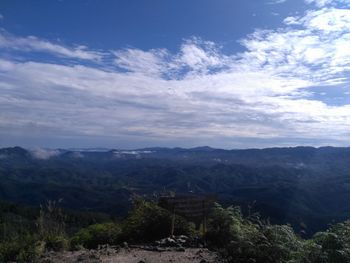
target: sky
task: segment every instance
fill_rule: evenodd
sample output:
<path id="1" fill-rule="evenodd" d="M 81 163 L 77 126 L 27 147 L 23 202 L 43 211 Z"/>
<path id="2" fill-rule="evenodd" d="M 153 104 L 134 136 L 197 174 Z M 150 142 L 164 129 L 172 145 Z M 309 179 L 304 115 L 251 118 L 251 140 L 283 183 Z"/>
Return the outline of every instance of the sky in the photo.
<path id="1" fill-rule="evenodd" d="M 26 1 L 2 0 L 0 4 L 0 147 L 14 146 L 56 148 L 86 148 L 97 147 L 130 149 L 156 146 L 169 147 L 193 147 L 205 145 L 225 149 L 244 148 L 285 147 L 301 145 L 320 146 L 350 146 L 350 0 L 127 0 Z"/>

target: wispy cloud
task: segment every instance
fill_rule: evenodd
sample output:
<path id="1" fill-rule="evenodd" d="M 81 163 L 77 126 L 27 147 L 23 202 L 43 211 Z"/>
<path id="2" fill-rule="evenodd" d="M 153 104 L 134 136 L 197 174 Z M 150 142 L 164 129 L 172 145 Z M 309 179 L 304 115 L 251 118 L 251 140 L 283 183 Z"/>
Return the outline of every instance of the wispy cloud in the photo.
<path id="1" fill-rule="evenodd" d="M 112 53 L 115 55 L 114 63 L 119 67 L 134 73 L 141 73 L 149 75 L 158 75 L 168 70 L 167 65 L 164 61 L 168 55 L 168 52 L 165 50 L 155 50 L 145 51 L 137 49 L 126 49 L 124 50 L 119 50 Z"/>
<path id="2" fill-rule="evenodd" d="M 46 160 L 51 158 L 52 157 L 57 156 L 61 153 L 57 150 L 46 149 L 40 148 L 36 148 L 29 151 L 34 158 L 39 159 Z"/>
<path id="3" fill-rule="evenodd" d="M 286 2 L 288 0 L 272 0 L 266 3 L 270 4 L 281 4 Z"/>
<path id="4" fill-rule="evenodd" d="M 0 33 L 0 47 L 3 48 L 14 50 L 30 52 L 32 51 L 41 52 L 46 52 L 65 57 L 77 59 L 97 61 L 101 60 L 102 56 L 101 52 L 89 50 L 87 47 L 82 45 L 74 47 L 66 47 L 66 46 L 50 42 L 49 41 L 40 39 L 34 36 L 24 37 L 16 37 L 2 30 Z"/>
<path id="5" fill-rule="evenodd" d="M 181 46 L 178 54 L 171 54 L 167 49 L 157 49 L 146 51 L 138 49 L 126 49 L 113 52 L 116 57 L 115 62 L 117 66 L 125 69 L 131 72 L 147 74 L 147 75 L 154 74 L 161 76 L 178 77 L 184 73 L 203 74 L 210 72 L 212 70 L 217 70 L 223 67 L 227 66 L 227 61 L 228 57 L 219 52 L 219 48 L 215 43 L 197 38 L 185 40 Z"/>
<path id="6" fill-rule="evenodd" d="M 285 18 L 285 27 L 274 30 L 257 30 L 240 41 L 246 51 L 227 55 L 217 44 L 194 37 L 183 42 L 176 54 L 164 49 L 141 50 L 136 48 L 99 52 L 91 51 L 88 47 L 80 48 L 63 46 L 33 37 L 23 38 L 5 35 L 0 38 L 0 45 L 9 49 L 21 49 L 29 52 L 41 50 L 76 59 L 101 60 L 101 67 L 92 67 L 79 63 L 73 65 L 62 62 L 50 63 L 29 58 L 22 62 L 3 57 L 0 61 L 0 112 L 0 134 L 35 134 L 64 138 L 71 136 L 120 138 L 131 141 L 149 140 L 153 143 L 193 141 L 198 144 L 212 142 L 219 146 L 234 147 L 246 139 L 264 144 L 281 144 L 337 142 L 341 144 L 349 141 L 350 105 L 329 105 L 321 98 L 312 97 L 314 87 L 321 86 L 329 89 L 348 82 L 350 67 L 350 27 L 350 10 L 323 7 L 322 9 L 309 11 L 303 16 Z M 114 63 L 108 67 L 102 64 L 105 59 Z"/>
<path id="7" fill-rule="evenodd" d="M 331 0 L 305 0 L 306 3 L 310 4 L 314 4 L 318 6 L 318 7 L 322 7 L 331 3 L 335 1 Z"/>
<path id="8" fill-rule="evenodd" d="M 308 4 L 314 4 L 318 7 L 323 7 L 328 6 L 335 5 L 339 4 L 348 5 L 350 4 L 350 0 L 306 0 L 304 1 Z"/>

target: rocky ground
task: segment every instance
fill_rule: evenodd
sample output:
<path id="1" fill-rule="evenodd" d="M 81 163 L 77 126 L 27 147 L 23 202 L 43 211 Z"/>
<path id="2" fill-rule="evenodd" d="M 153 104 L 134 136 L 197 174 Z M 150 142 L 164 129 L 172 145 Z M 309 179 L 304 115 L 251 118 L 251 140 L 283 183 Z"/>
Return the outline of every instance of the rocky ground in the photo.
<path id="1" fill-rule="evenodd" d="M 206 249 L 196 248 L 189 248 L 184 251 L 177 251 L 171 250 L 159 252 L 135 248 L 131 249 L 126 249 L 124 248 L 117 250 L 110 248 L 107 250 L 86 250 L 70 252 L 54 253 L 50 253 L 44 256 L 39 262 L 42 263 L 59 263 L 63 262 L 70 263 L 80 262 L 97 263 L 158 263 L 162 262 L 191 263 L 216 263 L 221 261 L 216 254 Z"/>
<path id="2" fill-rule="evenodd" d="M 38 261 L 41 263 L 59 263 L 63 262 L 70 263 L 80 262 L 97 263 L 158 263 L 163 262 L 190 263 L 218 263 L 222 261 L 216 253 L 204 248 L 199 244 L 195 247 L 192 241 L 189 241 L 184 235 L 177 238 L 166 238 L 149 245 L 135 246 L 130 246 L 126 243 L 121 247 L 104 245 L 95 250 L 87 250 L 56 252 L 48 252 Z"/>

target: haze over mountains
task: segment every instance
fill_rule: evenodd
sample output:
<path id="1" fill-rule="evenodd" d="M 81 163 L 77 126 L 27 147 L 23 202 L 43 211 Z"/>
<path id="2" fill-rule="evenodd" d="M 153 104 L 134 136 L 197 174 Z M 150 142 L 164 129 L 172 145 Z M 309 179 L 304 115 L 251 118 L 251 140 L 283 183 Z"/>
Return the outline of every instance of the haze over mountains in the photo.
<path id="1" fill-rule="evenodd" d="M 235 150 L 226 150 L 203 147 L 189 149 L 177 148 L 151 148 L 132 150 L 98 149 L 61 149 L 51 150 L 45 149 L 29 150 L 18 147 L 0 149 L 0 199 L 30 205 L 39 205 L 49 199 L 54 200 L 62 199 L 62 206 L 69 209 L 104 212 L 118 216 L 125 216 L 130 206 L 130 197 L 135 194 L 150 198 L 156 198 L 159 194 L 170 191 L 181 193 L 214 193 L 222 204 L 239 204 L 246 210 L 257 211 L 273 222 L 292 224 L 296 230 L 309 235 L 316 231 L 324 228 L 331 222 L 343 220 L 350 217 L 350 148 L 323 147 L 319 148 L 306 147 Z"/>

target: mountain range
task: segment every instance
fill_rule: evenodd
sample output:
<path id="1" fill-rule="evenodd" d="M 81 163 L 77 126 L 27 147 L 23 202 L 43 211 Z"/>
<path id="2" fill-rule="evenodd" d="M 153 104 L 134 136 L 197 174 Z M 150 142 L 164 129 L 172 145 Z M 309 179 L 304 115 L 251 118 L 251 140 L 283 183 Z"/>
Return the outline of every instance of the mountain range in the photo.
<path id="1" fill-rule="evenodd" d="M 225 205 L 240 205 L 245 213 L 259 212 L 262 217 L 274 223 L 289 223 L 301 234 L 310 235 L 316 231 L 324 229 L 329 224 L 350 218 L 350 148 L 330 147 L 302 147 L 230 150 L 216 149 L 208 147 L 200 147 L 188 149 L 180 148 L 149 148 L 130 150 L 96 148 L 90 149 L 26 149 L 18 147 L 0 149 L 0 200 L 33 206 L 37 206 L 48 200 L 62 200 L 61 205 L 67 209 L 107 213 L 120 217 L 125 216 L 130 208 L 132 196 L 136 195 L 155 200 L 159 195 L 170 192 L 183 193 L 214 194 L 219 202 Z"/>

